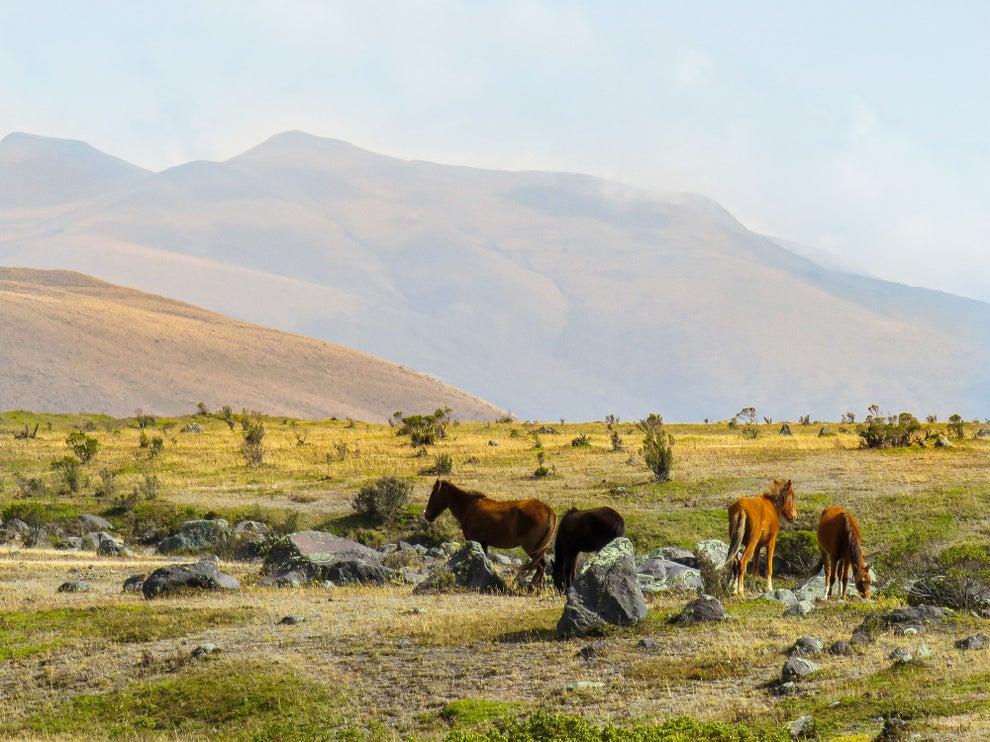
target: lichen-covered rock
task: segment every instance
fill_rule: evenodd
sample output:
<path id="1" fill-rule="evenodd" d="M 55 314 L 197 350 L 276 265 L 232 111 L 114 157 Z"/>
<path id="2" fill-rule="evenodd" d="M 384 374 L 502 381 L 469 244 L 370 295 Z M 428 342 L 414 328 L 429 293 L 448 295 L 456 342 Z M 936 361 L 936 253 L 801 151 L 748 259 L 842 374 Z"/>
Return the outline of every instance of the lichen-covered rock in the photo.
<path id="1" fill-rule="evenodd" d="M 375 550 L 353 541 L 320 531 L 300 531 L 284 537 L 273 544 L 264 562 L 263 571 L 267 576 L 261 581 L 261 585 L 303 584 L 310 581 L 330 582 L 338 585 L 360 583 L 385 584 L 399 580 L 396 572 L 381 565 L 381 554 Z"/>
<path id="2" fill-rule="evenodd" d="M 608 625 L 631 625 L 639 622 L 648 614 L 642 590 L 637 579 L 633 548 L 631 542 L 626 537 L 620 537 L 609 543 L 593 557 L 568 591 L 565 609 L 558 623 L 556 633 L 559 638 L 596 634 Z"/>
<path id="3" fill-rule="evenodd" d="M 227 543 L 231 534 L 231 529 L 228 521 L 221 518 L 216 519 L 187 521 L 182 524 L 178 533 L 163 540 L 158 545 L 157 550 L 163 554 L 171 554 L 209 549 L 215 550 L 224 547 Z"/>
<path id="4" fill-rule="evenodd" d="M 143 581 L 142 590 L 144 597 L 149 599 L 189 590 L 213 590 L 236 589 L 240 587 L 239 581 L 232 576 L 221 572 L 217 558 L 206 558 L 196 563 L 169 565 L 156 570 Z"/>
<path id="5" fill-rule="evenodd" d="M 688 603 L 678 616 L 673 619 L 673 623 L 684 625 L 691 625 L 699 623 L 723 621 L 727 618 L 727 613 L 722 603 L 716 597 L 709 595 L 703 595 Z"/>

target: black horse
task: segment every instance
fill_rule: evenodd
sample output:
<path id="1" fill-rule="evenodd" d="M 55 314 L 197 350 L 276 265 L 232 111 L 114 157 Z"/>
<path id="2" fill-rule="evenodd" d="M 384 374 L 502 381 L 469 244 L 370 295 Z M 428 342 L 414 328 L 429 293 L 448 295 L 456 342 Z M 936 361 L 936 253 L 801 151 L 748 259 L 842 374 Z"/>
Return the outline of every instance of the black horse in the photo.
<path id="1" fill-rule="evenodd" d="M 611 507 L 604 506 L 585 510 L 571 508 L 560 520 L 555 541 L 553 565 L 553 579 L 555 587 L 562 592 L 566 592 L 576 577 L 578 553 L 598 551 L 614 539 L 624 535 L 625 527 L 623 517 Z"/>

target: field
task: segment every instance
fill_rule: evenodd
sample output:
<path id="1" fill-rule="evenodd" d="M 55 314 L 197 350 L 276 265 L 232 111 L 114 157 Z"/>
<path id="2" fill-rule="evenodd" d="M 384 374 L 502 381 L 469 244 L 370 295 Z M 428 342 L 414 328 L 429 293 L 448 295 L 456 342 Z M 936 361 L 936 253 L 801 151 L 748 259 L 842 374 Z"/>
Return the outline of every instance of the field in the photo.
<path id="1" fill-rule="evenodd" d="M 704 724 L 710 739 L 779 738 L 783 724 L 810 715 L 814 739 L 874 739 L 886 725 L 888 738 L 977 739 L 990 738 L 990 650 L 957 650 L 955 641 L 987 630 L 987 620 L 960 610 L 948 623 L 918 635 L 886 634 L 846 656 L 817 657 L 822 670 L 799 683 L 796 694 L 774 693 L 787 650 L 801 635 L 846 641 L 867 615 L 905 604 L 900 582 L 928 557 L 950 546 L 990 542 L 990 440 L 974 437 L 981 425 L 969 423 L 951 448 L 863 449 L 854 424 L 828 424 L 835 434 L 819 437 L 820 425 L 791 425 L 794 436 L 778 436 L 779 424 L 761 425 L 753 438 L 724 423 L 666 426 L 675 439 L 672 482 L 655 483 L 640 453 L 642 435 L 633 422 L 453 424 L 445 441 L 418 449 L 389 425 L 266 418 L 263 462 L 251 465 L 242 450 L 244 430 L 211 416 L 196 416 L 203 433 L 181 432 L 194 417 L 151 421 L 141 430 L 136 420 L 8 412 L 0 416 L 0 518 L 20 517 L 33 525 L 89 513 L 107 516 L 133 552 L 123 558 L 6 543 L 0 552 L 0 739 L 276 739 L 431 740 L 480 738 L 509 721 L 643 730 L 683 716 Z M 427 529 L 420 519 L 440 456 L 450 456 L 450 480 L 500 498 L 539 497 L 558 511 L 606 503 L 621 511 L 638 554 L 669 544 L 691 549 L 705 538 L 726 539 L 726 505 L 737 497 L 760 493 L 773 477 L 793 478 L 800 517 L 791 529 L 812 530 L 824 505 L 841 504 L 856 514 L 882 589 L 870 600 L 823 603 L 806 618 L 781 618 L 782 606 L 756 598 L 726 599 L 727 622 L 686 629 L 669 623 L 691 596 L 667 595 L 648 599 L 649 615 L 641 624 L 589 639 L 556 640 L 553 633 L 565 599 L 553 592 L 484 597 L 476 594 L 416 595 L 411 586 L 274 589 L 259 586 L 260 563 L 224 561 L 221 568 L 241 579 L 242 589 L 149 601 L 121 590 L 126 577 L 175 561 L 144 550 L 138 535 L 168 532 L 187 519 L 209 515 L 266 521 L 283 532 L 315 527 L 377 543 L 416 538 Z M 350 506 L 357 491 L 385 474 L 413 482 L 413 499 L 395 523 L 377 530 Z M 72 452 L 65 442 L 74 430 L 100 442 L 97 453 L 79 469 L 74 492 L 56 462 Z M 899 665 L 888 659 L 891 651 L 924 644 L 931 656 Z M 57 593 L 59 584 L 82 579 L 91 584 L 88 593 Z M 438 528 L 457 539 L 457 525 L 447 513 Z M 294 626 L 278 623 L 288 614 L 304 619 Z M 789 587 L 796 580 L 775 576 L 775 587 Z"/>

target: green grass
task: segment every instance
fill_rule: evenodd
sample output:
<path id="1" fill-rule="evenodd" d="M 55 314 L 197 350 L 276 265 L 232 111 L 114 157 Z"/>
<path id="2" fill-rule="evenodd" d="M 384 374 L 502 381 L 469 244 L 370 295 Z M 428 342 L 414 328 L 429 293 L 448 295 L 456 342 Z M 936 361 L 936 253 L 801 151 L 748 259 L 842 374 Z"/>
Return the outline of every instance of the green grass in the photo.
<path id="1" fill-rule="evenodd" d="M 282 740 L 338 739 L 344 736 L 362 740 L 364 735 L 350 726 L 335 710 L 341 705 L 341 694 L 275 663 L 208 662 L 180 675 L 140 680 L 118 690 L 105 693 L 85 693 L 44 710 L 9 728 L 7 732 L 94 739 L 125 739 Z"/>

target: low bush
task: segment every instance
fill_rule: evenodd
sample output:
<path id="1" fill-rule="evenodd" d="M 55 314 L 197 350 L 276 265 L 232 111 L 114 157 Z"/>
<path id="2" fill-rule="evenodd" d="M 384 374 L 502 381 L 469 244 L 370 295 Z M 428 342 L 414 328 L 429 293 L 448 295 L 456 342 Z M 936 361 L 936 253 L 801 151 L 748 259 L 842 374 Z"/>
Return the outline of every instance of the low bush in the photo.
<path id="1" fill-rule="evenodd" d="M 412 488 L 410 483 L 391 476 L 380 477 L 374 484 L 363 486 L 352 501 L 352 507 L 357 513 L 365 515 L 376 524 L 383 524 L 392 520 L 395 516 L 408 502 Z"/>

